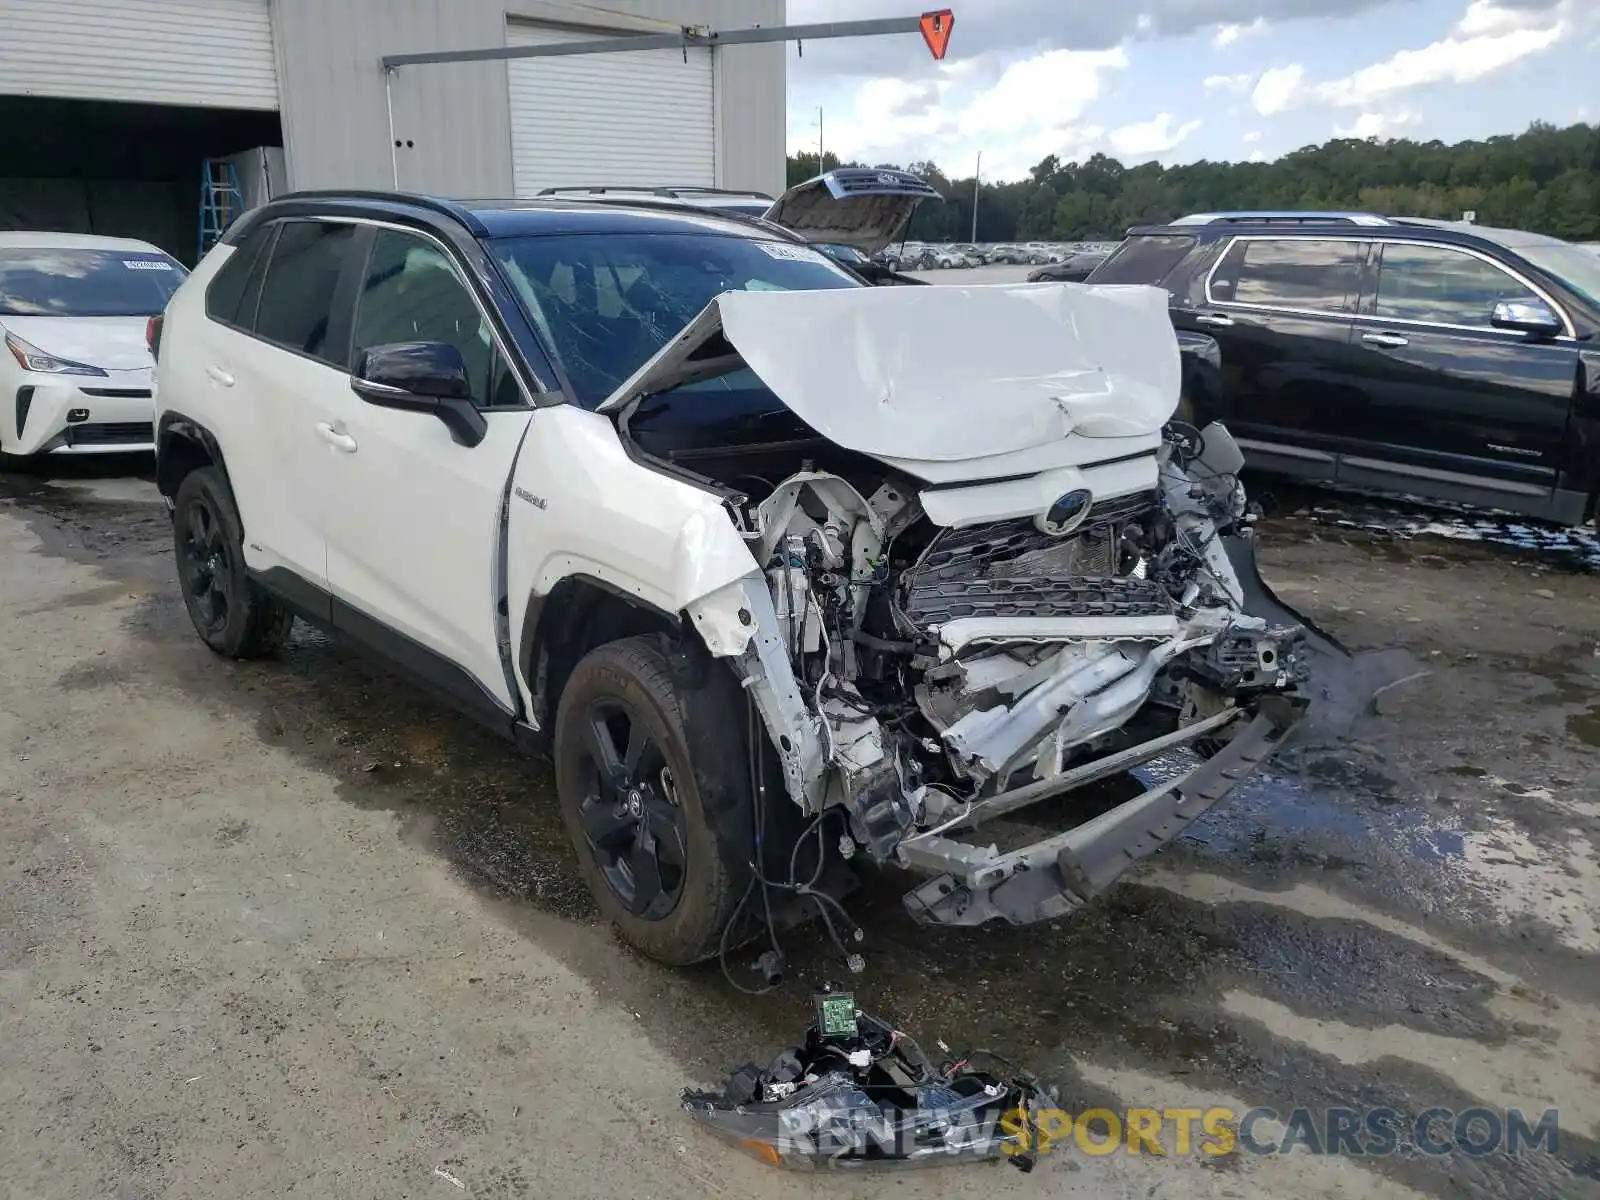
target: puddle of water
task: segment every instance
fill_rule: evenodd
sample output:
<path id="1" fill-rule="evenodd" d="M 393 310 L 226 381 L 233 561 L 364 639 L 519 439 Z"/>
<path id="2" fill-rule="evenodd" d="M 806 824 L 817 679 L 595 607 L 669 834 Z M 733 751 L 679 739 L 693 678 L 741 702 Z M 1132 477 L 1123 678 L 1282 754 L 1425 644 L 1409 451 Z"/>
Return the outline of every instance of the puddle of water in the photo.
<path id="1" fill-rule="evenodd" d="M 1591 528 L 1575 528 L 1546 524 L 1511 514 L 1478 511 L 1415 498 L 1392 500 L 1351 495 L 1308 492 L 1280 485 L 1260 493 L 1275 508 L 1280 519 L 1358 531 L 1380 538 L 1408 541 L 1428 537 L 1530 554 L 1561 568 L 1586 573 L 1600 573 L 1600 535 Z"/>
<path id="2" fill-rule="evenodd" d="M 1441 825 L 1424 806 L 1395 795 L 1385 780 L 1367 768 L 1331 757 L 1308 759 L 1299 771 L 1279 762 L 1245 781 L 1219 806 L 1189 828 L 1182 841 L 1214 854 L 1258 861 L 1292 857 L 1319 860 L 1326 866 L 1359 865 L 1367 862 L 1367 850 L 1374 841 L 1404 856 L 1435 862 L 1459 858 L 1463 851 L 1460 831 Z M 1163 782 L 1192 768 L 1195 760 L 1186 751 L 1158 758 L 1135 772 L 1146 784 Z"/>
<path id="3" fill-rule="evenodd" d="M 1570 735 L 1586 745 L 1593 747 L 1600 747 L 1600 705 L 1592 705 L 1586 711 L 1569 715 L 1566 720 L 1566 730 Z"/>
<path id="4" fill-rule="evenodd" d="M 1390 873 L 1391 864 L 1407 865 L 1400 889 L 1421 896 L 1471 898 L 1501 924 L 1525 922 L 1548 926 L 1557 942 L 1581 953 L 1600 952 L 1600 866 L 1586 837 L 1569 829 L 1553 829 L 1536 840 L 1521 824 L 1490 809 L 1457 810 L 1430 806 L 1399 794 L 1378 774 L 1334 757 L 1307 756 L 1296 765 L 1280 761 L 1245 782 L 1222 804 L 1190 827 L 1181 842 L 1206 854 L 1267 867 L 1318 865 L 1324 869 Z M 1147 784 L 1166 780 L 1191 768 L 1194 759 L 1185 752 L 1159 758 L 1138 772 Z M 1516 802 L 1553 800 L 1550 790 L 1511 783 L 1485 774 L 1481 781 L 1498 787 Z"/>

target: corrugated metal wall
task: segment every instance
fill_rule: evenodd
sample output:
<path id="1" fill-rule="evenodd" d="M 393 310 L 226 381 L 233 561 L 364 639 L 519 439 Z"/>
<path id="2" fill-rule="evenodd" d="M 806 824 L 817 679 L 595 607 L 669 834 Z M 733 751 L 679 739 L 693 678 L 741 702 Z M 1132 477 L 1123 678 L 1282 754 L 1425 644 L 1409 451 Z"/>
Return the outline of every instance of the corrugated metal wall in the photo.
<path id="1" fill-rule="evenodd" d="M 0 8 L 0 94 L 268 110 L 278 107 L 278 90 L 268 0 L 6 0 Z"/>
<path id="2" fill-rule="evenodd" d="M 598 0 L 593 4 L 516 0 L 509 0 L 271 0 L 280 76 L 284 130 L 291 184 L 297 188 L 337 186 L 392 187 L 391 153 L 383 73 L 377 63 L 383 54 L 505 45 L 507 15 L 536 21 L 618 28 L 633 22 L 640 29 L 694 23 L 727 28 L 782 23 L 785 0 Z M 401 187 L 463 197 L 513 194 L 508 74 L 503 62 L 404 67 L 391 79 Z M 778 192 L 784 185 L 785 48 L 774 46 L 730 47 L 716 52 L 717 166 L 722 185 Z"/>
<path id="3" fill-rule="evenodd" d="M 786 53 L 794 54 L 793 48 L 774 44 L 725 47 L 714 53 L 717 138 L 716 166 L 719 186 L 753 189 L 775 195 L 785 188 Z M 510 16 L 549 23 L 625 28 L 632 24 L 637 32 L 660 32 L 684 25 L 702 25 L 724 29 L 780 25 L 786 20 L 786 0 L 593 0 L 592 4 L 571 0 L 509 0 Z"/>
<path id="4" fill-rule="evenodd" d="M 394 124 L 401 147 L 391 146 L 384 75 L 378 60 L 385 54 L 504 45 L 504 0 L 271 0 L 282 88 L 282 116 L 291 186 L 300 189 L 322 187 L 393 187 L 393 163 L 397 163 L 401 188 L 457 196 L 509 195 L 512 180 L 506 74 L 503 63 L 448 64 L 403 69 L 392 77 Z"/>
<path id="5" fill-rule="evenodd" d="M 717 178 L 713 51 L 695 48 L 518 60 L 507 62 L 516 194 L 531 197 L 542 187 L 602 184 L 715 186 Z M 517 22 L 509 26 L 508 37 L 516 45 L 592 39 L 596 34 Z"/>

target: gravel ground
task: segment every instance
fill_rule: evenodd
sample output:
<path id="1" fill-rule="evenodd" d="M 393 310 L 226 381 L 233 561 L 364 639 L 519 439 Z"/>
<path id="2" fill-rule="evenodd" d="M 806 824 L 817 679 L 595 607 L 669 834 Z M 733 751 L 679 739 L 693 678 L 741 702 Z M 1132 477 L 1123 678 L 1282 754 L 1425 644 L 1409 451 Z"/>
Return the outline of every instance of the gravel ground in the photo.
<path id="1" fill-rule="evenodd" d="M 1263 528 L 1265 573 L 1285 597 L 1356 648 L 1404 643 L 1431 674 L 1391 694 L 1346 745 L 1298 750 L 1076 919 L 1040 930 L 925 930 L 902 915 L 899 878 L 879 879 L 850 901 L 868 936 L 858 998 L 924 1037 L 994 1047 L 1058 1082 L 1068 1107 L 1437 1106 L 1560 1109 L 1559 1147 L 1523 1156 L 1053 1155 L 1031 1176 L 994 1166 L 817 1184 L 771 1172 L 695 1134 L 675 1108 L 677 1089 L 784 1046 L 804 1024 L 810 982 L 841 970 L 814 930 L 794 934 L 795 983 L 762 1000 L 740 996 L 713 970 L 670 971 L 638 959 L 597 922 L 565 847 L 546 770 L 303 629 L 281 662 L 220 662 L 194 638 L 175 588 L 166 517 L 148 480 L 80 466 L 72 478 L 0 480 L 0 1100 L 0 1191 L 29 1200 L 307 1195 L 332 1197 L 816 1195 L 1174 1197 L 1574 1197 L 1600 1194 L 1600 690 L 1600 621 L 1590 543 L 1523 533 L 1498 540 L 1470 524 L 1292 496 Z"/>

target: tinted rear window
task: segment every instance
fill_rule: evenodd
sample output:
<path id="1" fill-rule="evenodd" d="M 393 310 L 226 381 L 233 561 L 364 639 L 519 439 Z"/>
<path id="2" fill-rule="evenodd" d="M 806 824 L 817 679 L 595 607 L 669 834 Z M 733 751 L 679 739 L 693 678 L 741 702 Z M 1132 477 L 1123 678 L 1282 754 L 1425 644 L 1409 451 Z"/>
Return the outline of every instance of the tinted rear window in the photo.
<path id="1" fill-rule="evenodd" d="M 262 286 L 255 326 L 256 335 L 342 368 L 346 366 L 347 347 L 333 345 L 329 334 L 334 322 L 334 295 L 346 258 L 352 252 L 357 228 L 352 225 L 310 221 L 287 221 L 280 230 Z"/>
<path id="2" fill-rule="evenodd" d="M 259 275 L 257 263 L 263 249 L 270 241 L 275 231 L 275 226 L 263 224 L 258 226 L 236 247 L 211 282 L 206 293 L 206 314 L 214 320 L 232 324 L 249 325 L 254 311 L 247 312 L 241 321 L 240 311 L 253 270 Z"/>
<path id="3" fill-rule="evenodd" d="M 1114 250 L 1110 256 L 1093 271 L 1090 281 L 1094 283 L 1160 285 L 1196 243 L 1194 236 L 1162 234 L 1130 237 Z"/>
<path id="4" fill-rule="evenodd" d="M 1216 270 L 1208 285 L 1211 300 L 1323 312 L 1345 311 L 1356 290 L 1362 244 L 1356 241 L 1302 238 L 1235 240 Z"/>
<path id="5" fill-rule="evenodd" d="M 0 315 L 98 317 L 155 315 L 163 312 L 169 299 L 186 277 L 185 269 L 171 257 L 158 251 L 51 248 L 0 249 Z"/>

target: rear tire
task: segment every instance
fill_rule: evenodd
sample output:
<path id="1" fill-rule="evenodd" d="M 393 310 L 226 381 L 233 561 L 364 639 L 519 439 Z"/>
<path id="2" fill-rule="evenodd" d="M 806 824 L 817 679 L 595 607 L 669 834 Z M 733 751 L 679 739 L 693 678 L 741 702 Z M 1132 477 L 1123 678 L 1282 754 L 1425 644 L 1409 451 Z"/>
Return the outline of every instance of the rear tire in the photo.
<path id="1" fill-rule="evenodd" d="M 185 476 L 174 497 L 174 550 L 184 602 L 198 635 L 215 653 L 235 659 L 259 658 L 273 653 L 288 639 L 294 615 L 249 579 L 242 548 L 242 524 L 226 481 L 215 467 L 202 467 Z"/>
<path id="2" fill-rule="evenodd" d="M 579 662 L 561 693 L 552 748 L 562 813 L 587 886 L 607 919 L 616 925 L 626 941 L 651 958 L 676 967 L 716 956 L 725 930 L 751 881 L 752 833 L 744 707 L 731 673 L 714 666 L 707 681 L 690 685 L 675 670 L 663 637 L 641 636 L 601 645 Z"/>

